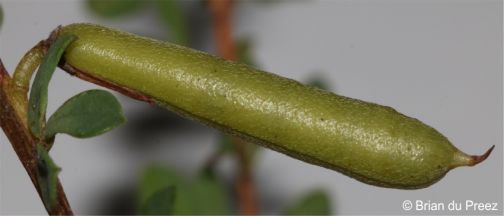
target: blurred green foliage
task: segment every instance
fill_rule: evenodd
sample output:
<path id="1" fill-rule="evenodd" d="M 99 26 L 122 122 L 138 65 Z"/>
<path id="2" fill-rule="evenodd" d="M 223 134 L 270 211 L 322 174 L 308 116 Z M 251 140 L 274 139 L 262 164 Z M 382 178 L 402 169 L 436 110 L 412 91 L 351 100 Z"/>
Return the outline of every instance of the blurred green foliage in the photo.
<path id="1" fill-rule="evenodd" d="M 243 141 L 240 142 L 242 143 L 233 143 L 237 140 L 232 137 L 226 134 L 221 133 L 220 136 L 219 143 L 218 141 L 219 146 L 217 150 L 216 154 L 222 154 L 220 155 L 229 154 L 235 154 L 236 152 L 236 144 L 240 145 L 244 145 L 243 148 L 246 159 L 250 165 L 253 165 L 254 159 L 256 155 L 261 147 L 255 144 L 250 143 Z"/>
<path id="2" fill-rule="evenodd" d="M 329 196 L 324 191 L 318 190 L 314 191 L 310 192 L 305 195 L 299 200 L 289 209 L 285 213 L 285 215 L 331 215 Z"/>
<path id="3" fill-rule="evenodd" d="M 188 29 L 187 24 L 186 17 L 182 8 L 181 2 L 176 0 L 157 0 L 156 2 L 160 17 L 160 18 L 166 26 L 170 30 L 173 40 L 177 43 L 181 45 L 185 45 L 185 46 L 189 45 Z"/>
<path id="4" fill-rule="evenodd" d="M 313 77 L 307 82 L 305 83 L 310 86 L 311 86 L 324 90 L 330 90 L 328 83 L 321 77 L 316 76 L 318 77 Z"/>
<path id="5" fill-rule="evenodd" d="M 138 209 L 140 214 L 147 213 L 145 209 L 150 209 L 150 205 L 158 203 L 164 203 L 169 206 L 173 206 L 170 213 L 176 215 L 184 214 L 197 215 L 204 215 L 208 214 L 217 215 L 227 215 L 231 213 L 229 203 L 229 198 L 225 188 L 217 179 L 205 175 L 201 175 L 193 179 L 188 179 L 181 176 L 171 169 L 159 166 L 151 166 L 146 169 L 143 175 L 141 182 L 139 193 Z M 167 192 L 163 195 L 157 195 L 161 192 L 173 187 L 173 196 Z"/>
<path id="6" fill-rule="evenodd" d="M 131 14 L 133 12 L 137 11 L 144 2 L 140 0 L 88 0 L 87 3 L 88 8 L 95 14 L 101 17 L 106 18 L 116 18 Z"/>
<path id="7" fill-rule="evenodd" d="M 252 54 L 252 50 L 253 44 L 251 39 L 248 38 L 244 39 L 238 40 L 236 47 L 236 50 L 238 58 L 240 62 L 244 63 L 253 67 L 257 67 L 258 66 L 256 61 L 254 59 Z"/>
<path id="8" fill-rule="evenodd" d="M 175 186 L 168 186 L 155 192 L 150 196 L 148 198 L 140 207 L 139 212 L 140 215 L 172 215 L 174 206 L 173 205 L 175 201 Z"/>
<path id="9" fill-rule="evenodd" d="M 155 7 L 160 20 L 169 31 L 169 34 L 173 42 L 182 45 L 189 46 L 189 33 L 188 29 L 187 16 L 182 5 L 183 1 L 173 0 L 153 0 L 149 1 L 141 0 L 87 0 L 88 9 L 94 14 L 98 15 L 99 17 L 113 19 L 131 15 L 136 12 L 142 7 L 147 6 Z"/>

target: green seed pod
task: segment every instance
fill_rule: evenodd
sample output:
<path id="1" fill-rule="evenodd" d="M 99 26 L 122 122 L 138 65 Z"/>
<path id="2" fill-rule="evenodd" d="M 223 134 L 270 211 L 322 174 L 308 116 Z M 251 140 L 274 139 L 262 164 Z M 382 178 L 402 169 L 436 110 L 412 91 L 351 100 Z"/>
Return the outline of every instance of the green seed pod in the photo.
<path id="1" fill-rule="evenodd" d="M 341 96 L 238 63 L 229 61 L 195 50 L 91 24 L 72 24 L 60 28 L 59 33 L 70 33 L 79 37 L 66 51 L 65 60 L 73 69 L 106 82 L 137 92 L 178 113 L 256 143 L 304 161 L 338 171 L 365 183 L 385 187 L 408 189 L 427 187 L 440 179 L 451 169 L 460 166 L 471 166 L 484 160 L 491 151 L 482 156 L 469 156 L 458 150 L 441 134 L 431 127 L 414 118 L 408 117 L 389 107 Z"/>

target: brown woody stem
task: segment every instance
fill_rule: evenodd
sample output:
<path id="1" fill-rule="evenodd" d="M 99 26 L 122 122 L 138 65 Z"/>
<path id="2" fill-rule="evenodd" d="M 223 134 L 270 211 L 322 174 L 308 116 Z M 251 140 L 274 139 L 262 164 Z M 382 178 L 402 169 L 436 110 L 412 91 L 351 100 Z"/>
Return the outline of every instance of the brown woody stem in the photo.
<path id="1" fill-rule="evenodd" d="M 26 123 L 23 122 L 23 118 L 18 115 L 19 111 L 15 109 L 17 108 L 12 96 L 14 95 L 11 85 L 13 85 L 12 80 L 0 60 L 0 125 L 10 142 L 19 159 L 27 172 L 39 195 L 42 198 L 37 177 L 37 158 L 35 149 L 37 142 L 26 126 Z M 73 213 L 67 199 L 62 186 L 58 179 L 57 190 L 57 204 L 52 209 L 47 206 L 44 207 L 50 215 L 73 215 Z"/>

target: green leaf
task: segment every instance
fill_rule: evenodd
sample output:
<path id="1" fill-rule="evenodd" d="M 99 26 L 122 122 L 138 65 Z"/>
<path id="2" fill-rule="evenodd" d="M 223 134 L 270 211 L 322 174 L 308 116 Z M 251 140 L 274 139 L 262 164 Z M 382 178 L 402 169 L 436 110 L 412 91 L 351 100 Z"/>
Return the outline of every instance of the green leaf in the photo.
<path id="1" fill-rule="evenodd" d="M 181 184 L 184 184 L 182 179 L 174 171 L 158 166 L 152 166 L 145 169 L 145 170 L 140 183 L 139 200 L 139 206 L 141 210 L 147 202 L 149 198 L 153 196 L 156 192 L 171 187 L 177 188 L 176 187 Z"/>
<path id="2" fill-rule="evenodd" d="M 222 153 L 232 153 L 235 151 L 235 147 L 230 136 L 221 133 L 219 136 L 220 136 L 218 143 L 218 151 L 220 151 Z"/>
<path id="3" fill-rule="evenodd" d="M 171 186 L 157 191 L 146 200 L 140 211 L 141 216 L 142 215 L 171 215 L 173 211 L 173 206 L 175 198 L 175 190 L 173 186 Z"/>
<path id="4" fill-rule="evenodd" d="M 187 24 L 187 20 L 183 9 L 181 3 L 183 2 L 176 0 L 156 0 L 157 7 L 162 20 L 168 28 L 175 43 L 182 45 L 188 45 L 189 41 L 189 34 Z"/>
<path id="5" fill-rule="evenodd" d="M 172 187 L 175 189 L 174 195 L 173 209 L 172 214 L 178 215 L 182 214 L 199 215 L 206 214 L 221 215 L 230 214 L 230 209 L 228 202 L 228 198 L 224 186 L 214 178 L 209 178 L 204 176 L 200 176 L 191 181 L 180 176 L 170 169 L 155 166 L 147 169 L 142 179 L 139 194 L 139 208 L 141 213 L 150 203 L 149 199 L 167 188 Z M 158 200 L 154 202 L 170 205 L 170 199 L 165 201 Z M 168 206 L 163 208 L 172 208 Z"/>
<path id="6" fill-rule="evenodd" d="M 319 77 L 314 77 L 316 78 L 313 78 L 307 82 L 307 85 L 311 86 L 324 90 L 329 90 L 329 86 L 327 82 L 323 79 Z"/>
<path id="7" fill-rule="evenodd" d="M 230 215 L 230 207 L 228 202 L 228 198 L 225 187 L 215 178 L 209 178 L 205 176 L 199 176 L 190 186 L 190 188 L 186 188 L 186 192 L 189 196 L 183 198 L 187 198 L 178 200 L 176 212 L 178 214 L 203 215 Z"/>
<path id="8" fill-rule="evenodd" d="M 125 118 L 123 114 L 121 106 L 115 97 L 109 92 L 101 90 L 88 90 L 74 96 L 65 102 L 49 119 L 46 126 L 45 135 L 46 139 L 54 137 L 56 133 L 65 133 L 78 138 L 85 138 L 99 135 L 109 131 L 125 122 Z"/>
<path id="9" fill-rule="evenodd" d="M 57 176 L 61 169 L 55 164 L 44 147 L 39 143 L 36 148 L 37 152 L 37 178 L 39 187 L 44 204 L 51 209 L 57 204 Z"/>
<path id="10" fill-rule="evenodd" d="M 102 17 L 107 18 L 115 18 L 131 14 L 132 13 L 139 9 L 143 2 L 139 0 L 88 0 L 87 3 L 88 8 L 95 14 Z"/>
<path id="11" fill-rule="evenodd" d="M 28 117 L 29 126 L 32 133 L 37 137 L 41 138 L 43 127 L 44 129 L 46 111 L 48 99 L 48 84 L 65 49 L 76 37 L 73 35 L 64 34 L 59 36 L 49 49 L 37 71 L 36 75 L 31 88 L 29 100 Z"/>
<path id="12" fill-rule="evenodd" d="M 237 42 L 236 46 L 238 58 L 239 61 L 243 63 L 247 64 L 251 66 L 257 67 L 257 65 L 252 55 L 252 49 L 253 45 L 251 40 L 249 39 L 242 39 Z"/>
<path id="13" fill-rule="evenodd" d="M 330 201 L 328 195 L 323 191 L 317 190 L 309 193 L 304 196 L 296 202 L 294 206 L 286 211 L 285 215 L 331 215 L 330 205 Z"/>

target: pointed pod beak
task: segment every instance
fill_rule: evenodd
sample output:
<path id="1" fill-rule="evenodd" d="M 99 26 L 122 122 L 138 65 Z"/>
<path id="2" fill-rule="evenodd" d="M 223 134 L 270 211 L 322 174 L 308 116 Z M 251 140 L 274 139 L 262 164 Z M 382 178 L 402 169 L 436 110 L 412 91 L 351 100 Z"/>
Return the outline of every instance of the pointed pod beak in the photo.
<path id="1" fill-rule="evenodd" d="M 484 154 L 480 155 L 468 155 L 458 150 L 455 154 L 453 162 L 450 168 L 451 169 L 461 166 L 474 166 L 482 162 L 487 159 L 493 150 L 495 146 L 494 144 L 492 147 L 487 150 Z"/>

